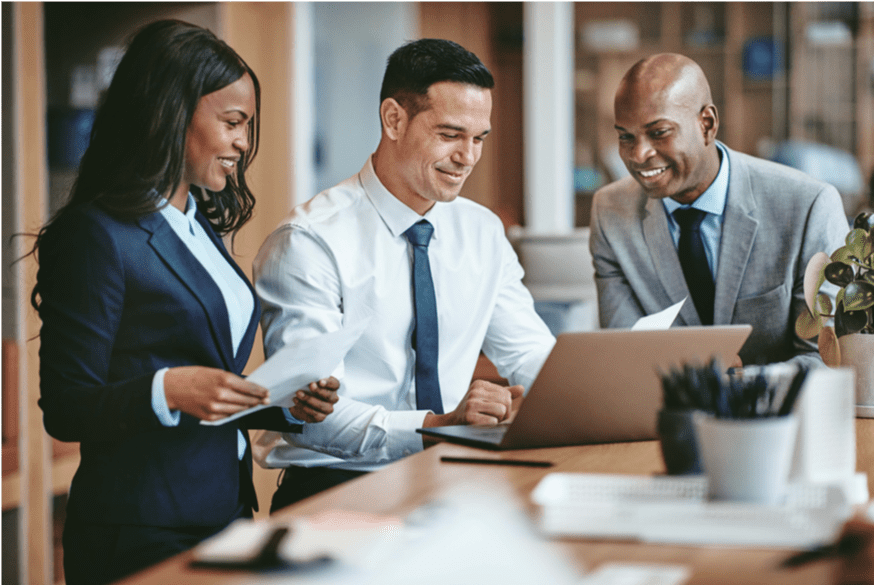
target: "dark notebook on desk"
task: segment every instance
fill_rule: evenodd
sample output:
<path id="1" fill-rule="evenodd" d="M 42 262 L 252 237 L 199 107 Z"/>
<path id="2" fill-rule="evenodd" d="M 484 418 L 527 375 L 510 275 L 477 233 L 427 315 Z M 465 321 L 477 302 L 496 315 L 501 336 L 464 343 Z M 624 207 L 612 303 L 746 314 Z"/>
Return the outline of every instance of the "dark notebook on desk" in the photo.
<path id="1" fill-rule="evenodd" d="M 706 327 L 684 327 L 651 331 L 609 330 L 561 334 L 512 422 L 486 426 L 465 425 L 416 429 L 421 434 L 476 447 L 502 450 L 656 439 L 656 414 L 663 404 L 659 372 L 687 362 L 705 364 L 716 356 L 727 366 L 733 361 L 752 330 L 748 324 Z"/>

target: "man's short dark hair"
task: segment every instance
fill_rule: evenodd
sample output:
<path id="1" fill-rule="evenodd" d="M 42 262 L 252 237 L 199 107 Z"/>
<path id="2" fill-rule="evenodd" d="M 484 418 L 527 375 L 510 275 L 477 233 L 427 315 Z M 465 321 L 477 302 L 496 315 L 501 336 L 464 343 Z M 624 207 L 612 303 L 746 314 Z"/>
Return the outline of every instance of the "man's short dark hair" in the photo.
<path id="1" fill-rule="evenodd" d="M 427 93 L 430 86 L 436 83 L 446 81 L 468 84 L 487 89 L 494 88 L 494 80 L 490 72 L 474 53 L 451 41 L 440 39 L 422 39 L 406 43 L 393 52 L 388 59 L 380 95 L 380 103 L 389 98 L 395 99 L 406 111 L 410 119 L 429 107 Z"/>

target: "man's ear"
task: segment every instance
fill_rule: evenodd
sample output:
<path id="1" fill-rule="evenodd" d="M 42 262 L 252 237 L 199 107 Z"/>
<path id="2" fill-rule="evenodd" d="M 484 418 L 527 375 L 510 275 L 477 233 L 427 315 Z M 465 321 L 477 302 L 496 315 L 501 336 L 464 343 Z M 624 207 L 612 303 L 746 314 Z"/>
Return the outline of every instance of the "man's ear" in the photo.
<path id="1" fill-rule="evenodd" d="M 716 106 L 712 104 L 709 104 L 703 107 L 699 115 L 699 119 L 704 137 L 705 144 L 709 146 L 716 138 L 719 125 L 719 121 L 718 112 Z"/>
<path id="2" fill-rule="evenodd" d="M 398 140 L 403 134 L 405 130 L 407 122 L 407 111 L 393 98 L 387 98 L 380 104 L 380 114 L 383 130 L 387 137 L 392 140 Z"/>

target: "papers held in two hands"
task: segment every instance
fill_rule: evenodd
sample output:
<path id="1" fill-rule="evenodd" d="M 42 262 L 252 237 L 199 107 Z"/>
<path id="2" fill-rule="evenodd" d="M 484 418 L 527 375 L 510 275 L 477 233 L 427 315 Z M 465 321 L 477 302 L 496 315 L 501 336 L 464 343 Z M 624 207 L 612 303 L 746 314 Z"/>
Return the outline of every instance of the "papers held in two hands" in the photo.
<path id="1" fill-rule="evenodd" d="M 252 407 L 216 421 L 200 421 L 204 425 L 221 425 L 270 406 L 293 407 L 293 397 L 297 390 L 304 388 L 310 383 L 331 375 L 360 337 L 369 323 L 369 319 L 356 325 L 307 339 L 297 340 L 285 346 L 274 354 L 263 364 L 248 376 L 247 380 L 267 388 L 270 392 L 270 404 Z"/>

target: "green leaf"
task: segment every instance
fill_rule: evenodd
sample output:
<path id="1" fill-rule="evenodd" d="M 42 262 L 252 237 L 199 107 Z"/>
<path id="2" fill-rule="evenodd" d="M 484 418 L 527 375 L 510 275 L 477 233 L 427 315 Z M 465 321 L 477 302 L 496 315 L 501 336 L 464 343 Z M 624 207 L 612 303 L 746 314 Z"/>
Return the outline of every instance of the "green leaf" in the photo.
<path id="1" fill-rule="evenodd" d="M 846 246 L 850 254 L 862 261 L 866 260 L 868 256 L 872 254 L 872 242 L 868 232 L 862 229 L 853 229 L 848 234 L 846 238 Z"/>
<path id="2" fill-rule="evenodd" d="M 856 229 L 862 229 L 871 232 L 874 228 L 874 213 L 862 212 L 854 219 L 853 228 Z"/>
<path id="3" fill-rule="evenodd" d="M 835 262 L 842 262 L 846 264 L 852 264 L 853 262 L 850 257 L 851 255 L 849 248 L 846 246 L 842 246 L 844 247 L 839 248 L 832 253 L 830 259 Z"/>
<path id="4" fill-rule="evenodd" d="M 855 276 L 853 268 L 849 265 L 842 262 L 832 262 L 825 267 L 823 272 L 826 280 L 840 287 L 844 287 L 853 281 Z"/>
<path id="5" fill-rule="evenodd" d="M 863 281 L 855 281 L 845 287 L 843 300 L 847 311 L 860 311 L 874 306 L 874 284 Z"/>
<path id="6" fill-rule="evenodd" d="M 831 297 L 824 293 L 820 293 L 816 296 L 815 303 L 815 309 L 814 314 L 815 316 L 826 315 L 831 315 L 833 307 Z"/>
<path id="7" fill-rule="evenodd" d="M 842 303 L 836 307 L 834 322 L 835 333 L 839 337 L 850 334 L 857 333 L 863 329 L 868 322 L 868 313 L 871 310 L 847 311 Z"/>
<path id="8" fill-rule="evenodd" d="M 823 319 L 820 317 L 815 317 L 808 311 L 802 311 L 798 316 L 795 326 L 796 334 L 802 339 L 811 339 L 819 335 L 823 328 Z"/>

